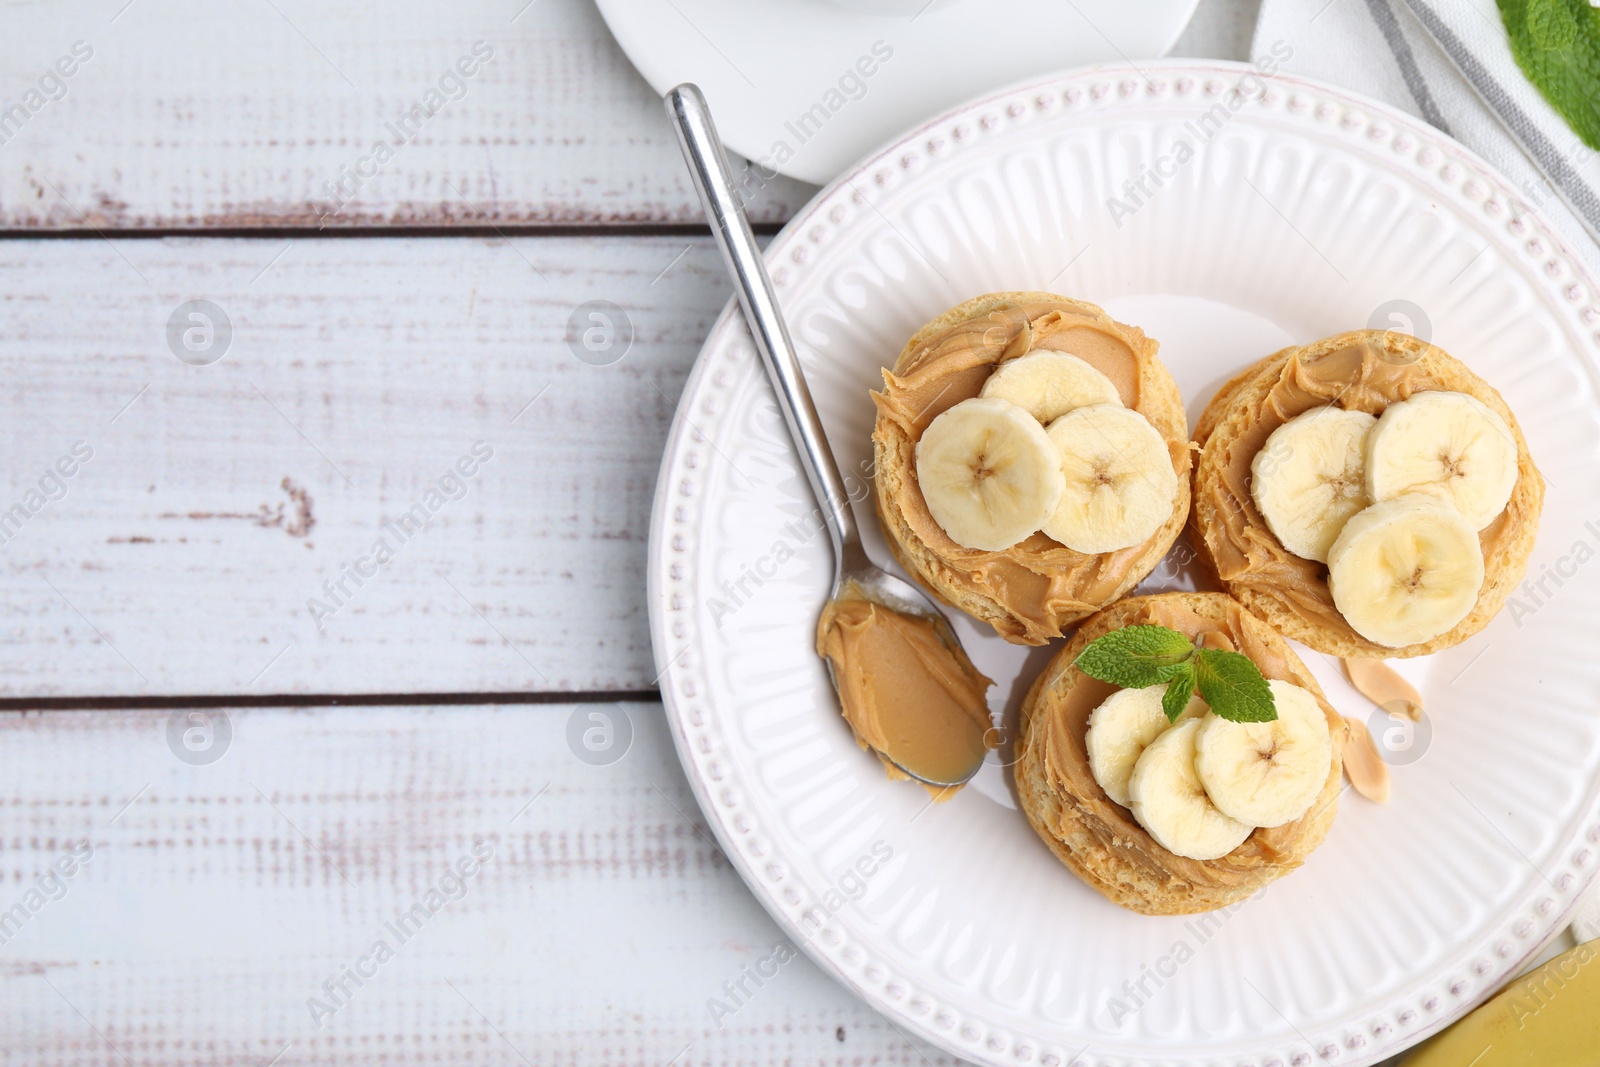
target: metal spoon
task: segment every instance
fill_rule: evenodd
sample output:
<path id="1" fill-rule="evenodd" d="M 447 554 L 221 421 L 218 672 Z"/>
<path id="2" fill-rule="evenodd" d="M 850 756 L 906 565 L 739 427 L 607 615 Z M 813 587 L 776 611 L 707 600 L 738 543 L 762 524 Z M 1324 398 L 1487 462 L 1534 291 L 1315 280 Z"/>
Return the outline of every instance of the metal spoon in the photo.
<path id="1" fill-rule="evenodd" d="M 960 649 L 960 643 L 943 614 L 921 590 L 873 565 L 863 546 L 845 486 L 828 443 L 760 251 L 751 230 L 706 101 L 697 86 L 687 82 L 669 91 L 664 100 L 703 206 L 736 287 L 748 323 L 829 532 L 836 562 L 832 599 L 853 593 L 890 610 L 931 620 L 949 648 Z M 982 765 L 982 755 L 954 781 L 935 781 L 914 772 L 883 752 L 877 753 L 914 779 L 934 787 L 953 787 L 967 782 Z M 838 680 L 829 661 L 829 674 L 837 692 Z"/>

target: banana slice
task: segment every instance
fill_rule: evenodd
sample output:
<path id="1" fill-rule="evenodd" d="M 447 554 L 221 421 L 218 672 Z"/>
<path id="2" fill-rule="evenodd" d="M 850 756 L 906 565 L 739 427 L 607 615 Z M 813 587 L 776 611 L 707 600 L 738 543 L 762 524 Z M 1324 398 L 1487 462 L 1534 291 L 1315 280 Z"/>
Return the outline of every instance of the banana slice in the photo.
<path id="1" fill-rule="evenodd" d="M 925 430 L 916 447 L 917 479 L 932 518 L 952 539 L 965 547 L 987 551 L 1005 550 L 1040 529 L 1057 507 L 1064 486 L 1059 454 L 1043 427 L 1021 407 L 999 398 L 973 398 L 954 405 L 935 418 Z"/>
<path id="2" fill-rule="evenodd" d="M 1427 390 L 1386 408 L 1369 437 L 1366 472 L 1368 494 L 1375 503 L 1418 491 L 1436 492 L 1451 500 L 1476 531 L 1486 527 L 1508 504 L 1518 473 L 1518 450 L 1508 425 L 1498 413 L 1467 393 Z"/>
<path id="3" fill-rule="evenodd" d="M 1392 648 L 1426 641 L 1450 630 L 1471 612 L 1484 580 L 1484 561 L 1477 531 L 1449 501 L 1431 494 L 1417 493 L 1374 504 L 1350 519 L 1328 552 L 1329 587 L 1335 606 L 1354 629 L 1369 640 Z"/>
<path id="4" fill-rule="evenodd" d="M 1060 464 L 1065 480 L 1060 502 L 1042 529 L 1048 536 L 1077 551 L 1092 555 L 1135 546 L 1147 540 L 1171 517 L 1179 486 L 1165 440 L 1142 415 L 1123 406 L 1096 404 L 1075 409 L 1049 424 L 1049 438 L 1060 451 Z"/>
<path id="5" fill-rule="evenodd" d="M 1269 529 L 1291 553 L 1325 564 L 1328 550 L 1348 519 L 1367 506 L 1365 459 L 1368 434 L 1378 419 L 1371 414 L 1328 405 L 1305 412 L 1275 429 L 1252 461 L 1252 496 Z"/>
<path id="6" fill-rule="evenodd" d="M 1090 770 L 1096 781 L 1113 801 L 1125 807 L 1129 805 L 1128 780 L 1139 757 L 1148 745 L 1170 726 L 1161 707 L 1165 684 L 1147 688 L 1119 689 L 1098 706 L 1089 716 L 1085 742 Z M 1195 695 L 1179 718 L 1179 722 L 1202 716 L 1210 709 Z"/>
<path id="7" fill-rule="evenodd" d="M 1227 816 L 1214 807 L 1195 768 L 1195 737 L 1201 723 L 1192 720 L 1178 723 L 1155 738 L 1138 758 L 1128 782 L 1129 806 L 1135 818 L 1160 845 L 1176 855 L 1197 860 L 1212 860 L 1228 854 L 1244 842 L 1254 828 Z"/>
<path id="8" fill-rule="evenodd" d="M 1093 404 L 1123 405 L 1116 387 L 1104 374 L 1080 358 L 1064 352 L 1049 350 L 1040 350 L 1001 364 L 986 380 L 980 395 L 1008 400 L 1024 408 L 1044 425 L 1071 410 Z"/>
<path id="9" fill-rule="evenodd" d="M 1332 753 L 1331 735 L 1325 715 L 1315 696 L 1303 688 L 1281 680 L 1268 680 L 1278 715 L 1276 721 L 1255 723 L 1234 722 L 1210 713 L 1204 717 L 1195 731 L 1195 768 L 1214 806 L 1225 815 L 1252 826 L 1275 827 L 1294 820 L 1306 812 L 1327 781 Z"/>

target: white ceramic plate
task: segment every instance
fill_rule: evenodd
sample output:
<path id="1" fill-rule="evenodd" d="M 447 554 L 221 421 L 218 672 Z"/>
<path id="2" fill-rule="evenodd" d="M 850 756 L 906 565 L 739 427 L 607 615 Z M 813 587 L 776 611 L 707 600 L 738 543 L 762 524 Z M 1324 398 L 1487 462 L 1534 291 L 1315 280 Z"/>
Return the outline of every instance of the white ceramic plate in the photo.
<path id="1" fill-rule="evenodd" d="M 794 941 L 896 1024 L 970 1059 L 991 1064 L 1367 1064 L 1418 1040 L 1481 1001 L 1558 929 L 1596 867 L 1600 822 L 1600 404 L 1596 388 L 1600 292 L 1538 218 L 1513 213 L 1511 190 L 1465 150 L 1408 117 L 1331 87 L 1278 76 L 1254 99 L 1231 96 L 1247 67 L 1166 63 L 1149 67 L 1150 83 L 1122 68 L 1071 72 L 1000 93 L 927 123 L 828 188 L 774 240 L 767 254 L 842 469 L 870 474 L 871 388 L 914 328 L 957 301 L 990 290 L 1047 289 L 1095 301 L 1154 335 L 1195 416 L 1218 384 L 1243 365 L 1281 346 L 1379 322 L 1428 334 L 1498 388 L 1518 414 L 1550 489 L 1530 574 L 1540 583 L 1465 645 L 1404 666 L 1427 700 L 1426 729 L 1394 732 L 1394 799 L 1380 807 L 1347 792 L 1329 839 L 1302 868 L 1234 911 L 1192 919 L 1143 917 L 1110 905 L 1062 867 L 1033 835 L 998 764 L 951 802 L 931 809 L 917 787 L 891 782 L 851 741 L 812 645 L 813 622 L 830 585 L 831 556 L 765 378 L 732 308 L 716 324 L 685 391 L 661 472 L 652 530 L 650 604 L 664 699 L 687 774 L 729 857 Z M 1008 717 L 1050 650 L 1015 649 L 962 618 L 958 628 Z M 1114 218 L 1106 203 L 1148 164 L 1165 176 L 1131 215 Z M 1337 706 L 1363 718 L 1373 709 L 1341 682 L 1327 657 L 1305 652 Z M 1145 588 L 1185 585 L 1180 556 Z M 858 515 L 877 534 L 870 504 Z"/>
<path id="2" fill-rule="evenodd" d="M 659 94 L 687 80 L 698 84 L 707 97 L 726 145 L 767 169 L 818 184 L 829 181 L 872 149 L 932 113 L 1019 80 L 1083 64 L 1160 56 L 1173 46 L 1188 22 L 1197 0 L 849 0 L 600 0 L 600 11 L 629 58 Z"/>

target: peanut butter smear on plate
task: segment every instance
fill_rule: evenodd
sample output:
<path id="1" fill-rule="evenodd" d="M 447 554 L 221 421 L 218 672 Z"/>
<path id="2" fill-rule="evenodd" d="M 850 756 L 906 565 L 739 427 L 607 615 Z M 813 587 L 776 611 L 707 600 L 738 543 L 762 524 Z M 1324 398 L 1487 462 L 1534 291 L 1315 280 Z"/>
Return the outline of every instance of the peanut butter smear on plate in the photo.
<path id="1" fill-rule="evenodd" d="M 976 670 L 962 650 L 945 642 L 933 620 L 898 612 L 848 592 L 825 606 L 817 627 L 817 650 L 831 665 L 844 716 L 860 746 L 873 751 L 883 760 L 891 778 L 917 777 L 932 782 L 961 782 L 969 777 L 995 743 L 985 694 L 993 682 Z M 928 787 L 937 799 L 946 799 L 960 787 Z"/>

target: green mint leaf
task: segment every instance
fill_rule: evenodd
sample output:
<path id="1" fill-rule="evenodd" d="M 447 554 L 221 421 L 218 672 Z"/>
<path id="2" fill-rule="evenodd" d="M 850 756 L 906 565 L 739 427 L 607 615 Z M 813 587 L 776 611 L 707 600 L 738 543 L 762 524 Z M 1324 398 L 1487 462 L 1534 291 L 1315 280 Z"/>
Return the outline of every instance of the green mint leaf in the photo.
<path id="1" fill-rule="evenodd" d="M 1195 681 L 1195 673 L 1191 664 L 1185 662 L 1171 679 L 1163 695 L 1162 708 L 1169 723 L 1174 723 L 1184 711 L 1194 691 Z"/>
<path id="2" fill-rule="evenodd" d="M 1253 662 L 1241 653 L 1210 648 L 1199 650 L 1195 658 L 1193 670 L 1200 695 L 1220 717 L 1237 722 L 1264 722 L 1277 720 L 1275 703 L 1267 681 Z"/>
<path id="3" fill-rule="evenodd" d="M 1171 681 L 1178 670 L 1185 668 L 1196 651 L 1189 639 L 1176 631 L 1158 625 L 1134 625 L 1106 634 L 1087 645 L 1074 664 L 1091 677 L 1125 688 L 1143 688 Z"/>
<path id="4" fill-rule="evenodd" d="M 1542 50 L 1559 50 L 1570 46 L 1577 38 L 1579 31 L 1576 15 L 1566 0 L 1526 0 L 1525 14 L 1530 36 L 1536 45 Z"/>
<path id="5" fill-rule="evenodd" d="M 1587 146 L 1600 150 L 1600 9 L 1593 8 L 1584 0 L 1497 0 L 1517 65 Z"/>

